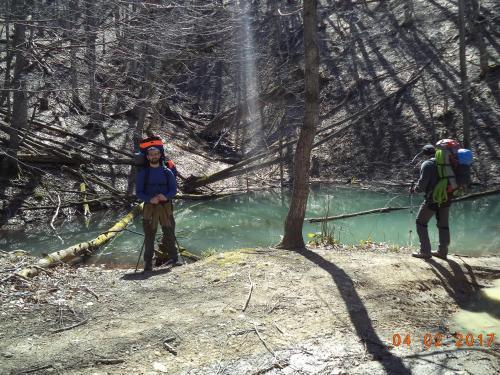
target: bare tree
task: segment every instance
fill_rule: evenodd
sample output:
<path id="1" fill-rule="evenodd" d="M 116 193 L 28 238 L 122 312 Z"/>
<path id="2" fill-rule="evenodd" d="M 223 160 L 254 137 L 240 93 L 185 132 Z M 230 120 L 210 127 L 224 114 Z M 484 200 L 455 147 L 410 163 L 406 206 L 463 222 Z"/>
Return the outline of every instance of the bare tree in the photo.
<path id="1" fill-rule="evenodd" d="M 77 22 L 80 14 L 79 5 L 79 0 L 70 0 L 69 8 L 70 10 L 69 19 L 71 31 L 70 34 L 70 63 L 71 77 L 70 75 L 72 95 L 71 102 L 75 109 L 79 111 L 83 110 L 85 108 L 81 102 L 79 92 L 78 65 L 77 52 L 80 39 L 78 33 L 78 27 Z"/>
<path id="2" fill-rule="evenodd" d="M 485 20 L 481 14 L 481 8 L 479 0 L 471 0 L 470 4 L 472 9 L 469 15 L 469 25 L 471 33 L 479 53 L 479 65 L 482 78 L 486 75 L 489 69 L 489 56 L 483 33 Z"/>
<path id="3" fill-rule="evenodd" d="M 465 5 L 464 0 L 458 0 L 459 20 L 459 49 L 460 69 L 462 104 L 463 126 L 463 144 L 465 148 L 470 148 L 470 124 L 469 89 L 469 84 L 467 74 L 466 49 L 465 26 Z"/>
<path id="4" fill-rule="evenodd" d="M 97 27 L 96 0 L 86 0 L 85 5 L 85 22 L 86 48 L 85 59 L 87 64 L 89 85 L 90 117 L 89 124 L 91 129 L 97 129 L 100 125 L 101 120 L 100 111 L 101 102 L 100 97 L 100 91 L 98 90 L 97 73 L 97 55 L 96 44 L 98 28 Z"/>
<path id="5" fill-rule="evenodd" d="M 300 133 L 294 159 L 294 179 L 292 197 L 288 214 L 285 221 L 284 236 L 278 247 L 288 249 L 303 249 L 305 245 L 302 234 L 302 229 L 309 192 L 310 157 L 319 117 L 319 53 L 317 37 L 317 0 L 304 0 L 303 9 L 305 64 L 305 104 L 304 121 Z"/>
<path id="6" fill-rule="evenodd" d="M 6 10 L 5 13 L 5 38 L 6 52 L 5 56 L 6 66 L 4 79 L 3 90 L 0 95 L 0 107 L 3 106 L 4 102 L 7 101 L 7 113 L 10 117 L 10 104 L 10 91 L 7 89 L 10 87 L 11 79 L 12 48 L 11 44 L 10 31 L 10 22 L 11 14 L 8 10 L 10 7 L 9 1 L 6 0 L 4 6 Z"/>
<path id="7" fill-rule="evenodd" d="M 12 46 L 15 50 L 15 56 L 14 75 L 12 80 L 11 89 L 13 90 L 12 125 L 13 128 L 10 134 L 11 146 L 16 153 L 20 143 L 19 131 L 25 128 L 27 124 L 28 112 L 27 75 L 26 69 L 28 65 L 28 61 L 27 57 L 28 49 L 26 41 L 26 32 L 27 30 L 26 21 L 28 13 L 29 0 L 23 1 L 12 1 L 12 13 L 14 17 L 14 34 Z"/>

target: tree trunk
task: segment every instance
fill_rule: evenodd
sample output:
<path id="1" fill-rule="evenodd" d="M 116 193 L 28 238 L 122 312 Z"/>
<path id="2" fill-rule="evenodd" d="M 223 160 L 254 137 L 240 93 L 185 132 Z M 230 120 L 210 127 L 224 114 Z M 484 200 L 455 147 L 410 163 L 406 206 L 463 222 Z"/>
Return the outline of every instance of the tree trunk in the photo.
<path id="1" fill-rule="evenodd" d="M 77 23 L 79 12 L 79 0 L 70 0 L 70 16 L 71 20 L 70 29 L 70 63 L 72 98 L 72 105 L 78 112 L 84 109 L 79 96 L 78 72 L 77 59 L 77 54 L 78 46 L 80 39 L 78 36 L 78 28 Z"/>
<path id="2" fill-rule="evenodd" d="M 465 148 L 470 148 L 470 121 L 469 98 L 469 84 L 467 74 L 466 56 L 465 27 L 465 9 L 464 0 L 458 0 L 459 18 L 459 48 L 460 70 L 462 97 L 463 128 L 463 144 Z"/>
<path id="3" fill-rule="evenodd" d="M 15 19 L 14 24 L 14 34 L 12 46 L 15 48 L 15 56 L 14 75 L 11 88 L 14 92 L 13 97 L 13 107 L 11 124 L 14 129 L 22 130 L 27 127 L 28 111 L 28 98 L 26 90 L 27 86 L 26 68 L 28 64 L 27 56 L 26 33 L 26 21 L 27 4 L 23 1 L 14 1 L 12 4 L 13 14 Z M 9 134 L 12 149 L 17 153 L 20 143 L 19 132 L 13 131 Z"/>
<path id="4" fill-rule="evenodd" d="M 480 2 L 477 0 L 471 0 L 471 5 L 472 9 L 470 13 L 469 21 L 470 29 L 472 35 L 479 53 L 479 59 L 480 73 L 481 77 L 484 77 L 487 73 L 489 69 L 489 57 L 486 44 L 483 35 L 483 22 L 485 22 L 481 19 Z"/>
<path id="5" fill-rule="evenodd" d="M 139 96 L 139 99 L 133 110 L 137 121 L 134 130 L 134 135 L 133 139 L 135 152 L 139 151 L 138 145 L 144 134 L 144 130 L 145 122 L 151 106 L 151 98 L 153 94 L 152 75 L 155 62 L 154 55 L 155 51 L 149 46 L 147 42 L 144 42 L 142 48 L 142 84 Z"/>
<path id="6" fill-rule="evenodd" d="M 4 91 L 0 95 L 0 107 L 2 107 L 5 101 L 7 101 L 8 115 L 7 121 L 10 121 L 10 92 L 9 90 L 11 82 L 11 78 L 12 48 L 12 44 L 10 40 L 10 19 L 11 17 L 10 12 L 7 11 L 5 17 L 6 52 L 5 63 L 6 70 L 5 71 L 4 82 L 3 87 Z M 10 9 L 9 8 L 8 0 L 5 5 L 5 9 Z"/>
<path id="7" fill-rule="evenodd" d="M 317 0 L 304 0 L 303 8 L 304 30 L 305 62 L 305 109 L 303 126 L 300 133 L 294 160 L 294 179 L 292 197 L 288 214 L 285 221 L 284 236 L 278 247 L 288 249 L 303 249 L 305 246 L 302 234 L 302 230 L 309 191 L 310 156 L 317 125 L 319 121 L 319 55 L 316 30 L 317 26 Z"/>
<path id="8" fill-rule="evenodd" d="M 89 82 L 90 119 L 89 120 L 90 129 L 96 129 L 101 125 L 100 98 L 96 77 L 97 71 L 96 43 L 97 37 L 97 22 L 95 13 L 96 11 L 95 0 L 88 0 L 85 9 L 85 23 L 86 43 L 85 60 L 87 65 Z"/>

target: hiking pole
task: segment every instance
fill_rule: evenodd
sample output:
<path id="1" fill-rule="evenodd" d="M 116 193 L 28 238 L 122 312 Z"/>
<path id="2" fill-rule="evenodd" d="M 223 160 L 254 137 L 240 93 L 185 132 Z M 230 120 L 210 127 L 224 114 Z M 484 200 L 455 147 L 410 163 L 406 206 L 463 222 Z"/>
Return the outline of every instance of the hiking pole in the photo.
<path id="1" fill-rule="evenodd" d="M 145 244 L 145 237 L 142 245 L 141 248 L 141 249 L 137 263 L 135 269 L 134 273 L 138 272 L 137 271 L 138 265 L 140 261 L 143 251 Z"/>
<path id="2" fill-rule="evenodd" d="M 413 227 L 412 223 L 413 205 L 413 196 L 415 180 L 414 182 L 413 180 L 411 185 L 410 192 L 410 203 L 409 222 L 409 237 L 408 244 L 409 242 L 409 247 L 412 247 L 412 239 Z"/>

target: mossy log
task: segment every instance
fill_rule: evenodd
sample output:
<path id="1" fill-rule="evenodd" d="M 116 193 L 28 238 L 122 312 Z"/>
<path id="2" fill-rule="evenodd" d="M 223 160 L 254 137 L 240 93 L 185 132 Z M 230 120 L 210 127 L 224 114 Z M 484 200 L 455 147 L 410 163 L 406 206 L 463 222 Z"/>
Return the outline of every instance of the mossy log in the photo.
<path id="1" fill-rule="evenodd" d="M 40 271 L 40 269 L 45 269 L 64 262 L 65 263 L 70 261 L 80 256 L 89 254 L 107 242 L 121 232 L 137 216 L 142 212 L 143 204 L 139 204 L 132 209 L 127 215 L 122 218 L 112 227 L 107 231 L 101 234 L 96 238 L 90 241 L 80 243 L 59 251 L 54 252 L 44 257 L 38 261 L 36 265 L 24 269 L 17 273 L 20 276 L 26 278 L 36 276 Z"/>

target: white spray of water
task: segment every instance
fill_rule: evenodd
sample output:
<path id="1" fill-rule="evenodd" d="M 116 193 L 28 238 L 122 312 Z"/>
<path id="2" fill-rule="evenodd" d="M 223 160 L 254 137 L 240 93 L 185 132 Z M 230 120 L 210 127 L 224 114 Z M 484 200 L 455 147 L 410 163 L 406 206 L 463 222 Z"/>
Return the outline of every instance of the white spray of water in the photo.
<path id="1" fill-rule="evenodd" d="M 245 86 L 246 90 L 245 95 L 248 101 L 248 114 L 249 130 L 248 135 L 252 141 L 252 146 L 254 147 L 261 144 L 262 138 L 262 121 L 258 103 L 258 77 L 256 71 L 256 53 L 254 40 L 251 22 L 252 22 L 250 11 L 250 2 L 244 1 L 245 4 L 241 6 L 243 27 L 243 62 L 242 67 L 244 71 Z"/>

